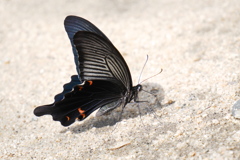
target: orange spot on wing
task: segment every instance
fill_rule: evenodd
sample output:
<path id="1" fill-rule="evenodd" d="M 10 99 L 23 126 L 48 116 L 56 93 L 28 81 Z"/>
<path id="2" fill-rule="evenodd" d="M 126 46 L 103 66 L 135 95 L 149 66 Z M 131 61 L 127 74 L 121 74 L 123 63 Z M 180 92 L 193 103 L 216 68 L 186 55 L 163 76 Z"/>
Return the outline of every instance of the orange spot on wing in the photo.
<path id="1" fill-rule="evenodd" d="M 84 114 L 82 114 L 82 117 L 85 118 L 87 116 Z"/>
<path id="2" fill-rule="evenodd" d="M 66 116 L 68 122 L 70 119 L 70 117 L 68 116 Z"/>
<path id="3" fill-rule="evenodd" d="M 90 86 L 91 85 L 93 84 L 93 81 L 88 81 Z"/>
<path id="4" fill-rule="evenodd" d="M 80 109 L 82 108 L 78 108 L 78 112 L 81 114 L 82 114 L 86 111 L 82 110 Z"/>
<path id="5" fill-rule="evenodd" d="M 80 91 L 81 90 L 84 88 L 81 86 L 78 87 Z"/>
<path id="6" fill-rule="evenodd" d="M 87 117 L 86 116 L 84 113 L 86 111 L 82 110 L 80 109 L 82 108 L 78 108 L 78 111 L 83 118 Z"/>

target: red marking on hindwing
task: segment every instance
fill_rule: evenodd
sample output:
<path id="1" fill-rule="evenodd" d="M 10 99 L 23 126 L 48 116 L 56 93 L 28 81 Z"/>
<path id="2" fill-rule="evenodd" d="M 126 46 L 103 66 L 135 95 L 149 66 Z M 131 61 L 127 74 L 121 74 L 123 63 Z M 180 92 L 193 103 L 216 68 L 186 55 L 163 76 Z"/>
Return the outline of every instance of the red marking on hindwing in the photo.
<path id="1" fill-rule="evenodd" d="M 82 86 L 78 86 L 79 91 L 80 91 L 84 88 Z"/>
<path id="2" fill-rule="evenodd" d="M 78 108 L 78 111 L 83 118 L 85 118 L 86 117 L 85 112 L 84 110 L 81 110 L 81 108 Z"/>
<path id="3" fill-rule="evenodd" d="M 93 81 L 88 81 L 89 85 L 92 85 L 93 83 Z"/>
<path id="4" fill-rule="evenodd" d="M 66 116 L 68 122 L 70 119 L 70 117 L 68 116 Z"/>

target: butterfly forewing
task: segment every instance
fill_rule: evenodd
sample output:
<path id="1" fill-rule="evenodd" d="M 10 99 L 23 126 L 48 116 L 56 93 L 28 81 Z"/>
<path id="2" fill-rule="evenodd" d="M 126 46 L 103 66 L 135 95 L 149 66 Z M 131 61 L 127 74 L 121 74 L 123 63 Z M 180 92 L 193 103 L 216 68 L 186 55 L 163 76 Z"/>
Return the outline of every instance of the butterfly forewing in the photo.
<path id="1" fill-rule="evenodd" d="M 124 60 L 116 48 L 110 42 L 98 35 L 94 33 L 84 31 L 80 31 L 75 34 L 74 39 L 74 43 L 79 55 L 80 71 L 80 77 L 83 81 L 88 80 L 103 80 L 110 81 L 114 82 L 119 85 L 123 89 L 124 87 L 126 91 L 130 91 L 131 85 L 132 87 L 132 82 L 130 72 Z"/>
<path id="2" fill-rule="evenodd" d="M 103 32 L 102 32 L 93 24 L 87 20 L 83 18 L 71 15 L 72 16 L 67 16 L 64 21 L 64 23 L 65 29 L 68 35 L 70 40 L 72 40 L 75 34 L 79 31 L 88 31 L 99 35 L 108 40 L 108 39 Z"/>
<path id="3" fill-rule="evenodd" d="M 64 23 L 65 29 L 67 33 L 71 43 L 73 52 L 74 54 L 74 58 L 76 66 L 76 71 L 77 69 L 78 74 L 80 74 L 79 68 L 78 55 L 77 51 L 73 43 L 73 38 L 75 34 L 79 31 L 88 31 L 97 34 L 101 36 L 110 42 L 106 36 L 93 24 L 87 20 L 80 17 L 74 16 L 67 16 L 64 21 Z"/>

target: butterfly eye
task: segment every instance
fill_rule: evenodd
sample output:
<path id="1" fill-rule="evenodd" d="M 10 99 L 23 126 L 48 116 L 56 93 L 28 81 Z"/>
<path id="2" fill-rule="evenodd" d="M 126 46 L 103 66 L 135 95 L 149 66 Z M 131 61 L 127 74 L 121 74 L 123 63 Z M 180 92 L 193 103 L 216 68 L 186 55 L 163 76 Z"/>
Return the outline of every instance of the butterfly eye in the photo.
<path id="1" fill-rule="evenodd" d="M 142 85 L 138 84 L 137 87 L 137 91 L 141 91 L 142 89 Z"/>

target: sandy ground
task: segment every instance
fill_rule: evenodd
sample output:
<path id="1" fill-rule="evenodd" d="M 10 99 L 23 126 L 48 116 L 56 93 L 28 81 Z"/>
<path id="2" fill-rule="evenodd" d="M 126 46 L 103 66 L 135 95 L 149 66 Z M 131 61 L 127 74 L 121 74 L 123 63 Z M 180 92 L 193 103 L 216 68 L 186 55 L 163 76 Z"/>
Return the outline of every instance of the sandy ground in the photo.
<path id="1" fill-rule="evenodd" d="M 1 75 L 0 92 L 0 159 L 140 159 L 144 160 L 167 159 L 240 159 L 240 120 L 233 118 L 231 114 L 232 106 L 240 97 L 240 0 L 205 0 L 201 1 L 183 0 L 164 0 L 158 1 L 130 0 L 104 1 L 66 0 L 56 1 L 0 0 L 0 71 Z M 62 85 L 70 81 L 70 76 L 76 74 L 71 47 L 63 26 L 63 21 L 67 15 L 76 15 L 88 19 L 100 28 L 120 51 L 128 64 L 132 74 L 134 84 L 137 84 L 139 75 L 148 53 L 149 60 L 143 74 L 142 80 L 155 74 L 162 68 L 163 72 L 159 75 L 143 83 L 145 89 L 158 95 L 161 107 L 154 98 L 146 93 L 141 93 L 141 99 L 150 102 L 140 104 L 142 116 L 140 119 L 136 103 L 129 103 L 124 112 L 122 121 L 116 122 L 121 110 L 117 110 L 101 118 L 92 116 L 82 122 L 77 122 L 69 127 L 62 127 L 59 122 L 53 121 L 51 116 L 37 117 L 32 114 L 35 106 L 52 103 L 54 95 L 62 91 Z M 155 110 L 156 116 L 149 111 L 149 107 Z M 170 104 L 171 100 L 176 103 Z"/>

